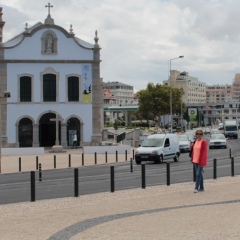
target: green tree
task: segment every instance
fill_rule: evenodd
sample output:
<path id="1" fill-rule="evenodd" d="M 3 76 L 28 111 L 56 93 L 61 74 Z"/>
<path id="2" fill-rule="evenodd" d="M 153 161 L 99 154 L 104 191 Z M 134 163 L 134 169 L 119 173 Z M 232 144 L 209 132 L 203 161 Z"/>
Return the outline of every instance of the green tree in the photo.
<path id="1" fill-rule="evenodd" d="M 166 115 L 170 113 L 170 87 L 166 85 L 158 84 L 154 85 L 153 83 L 148 83 L 148 84 L 145 90 L 141 90 L 136 94 L 138 94 L 139 102 L 139 113 L 143 118 L 148 119 L 149 116 L 153 115 L 155 119 L 157 119 L 156 118 L 160 120 L 161 115 Z M 180 90 L 176 88 L 172 88 L 172 113 L 175 114 L 180 114 L 181 110 L 181 92 Z"/>

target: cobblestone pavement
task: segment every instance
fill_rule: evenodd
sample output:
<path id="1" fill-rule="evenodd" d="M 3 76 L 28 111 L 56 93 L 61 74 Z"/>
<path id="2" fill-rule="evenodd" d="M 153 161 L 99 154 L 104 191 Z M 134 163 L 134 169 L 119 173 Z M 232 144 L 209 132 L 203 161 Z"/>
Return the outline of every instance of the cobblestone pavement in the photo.
<path id="1" fill-rule="evenodd" d="M 88 239 L 92 240 L 97 239 L 112 240 L 139 239 L 148 240 L 171 239 L 175 240 L 216 239 L 239 239 L 240 233 L 239 223 L 240 219 L 240 176 L 233 177 L 225 177 L 214 180 L 205 180 L 205 192 L 193 193 L 194 183 L 190 182 L 186 183 L 173 184 L 169 186 L 162 186 L 148 187 L 145 189 L 138 189 L 119 191 L 112 193 L 101 193 L 77 197 L 56 199 L 0 205 L 0 240 L 26 240 L 61 239 L 65 240 Z M 41 159 L 53 157 L 46 153 Z M 11 164 L 15 158 L 7 157 L 8 160 Z M 3 160 L 5 170 L 7 169 L 6 162 L 6 157 Z M 31 161 L 27 162 L 26 166 L 32 165 Z"/>

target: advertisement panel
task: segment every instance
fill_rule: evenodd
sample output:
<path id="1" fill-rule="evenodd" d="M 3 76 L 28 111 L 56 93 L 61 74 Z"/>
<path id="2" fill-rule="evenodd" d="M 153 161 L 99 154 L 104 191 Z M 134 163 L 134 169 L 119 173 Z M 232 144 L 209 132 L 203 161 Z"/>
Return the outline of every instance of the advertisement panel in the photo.
<path id="1" fill-rule="evenodd" d="M 92 102 L 92 72 L 91 65 L 89 64 L 83 64 L 82 67 L 82 103 L 89 104 L 93 103 Z"/>
<path id="2" fill-rule="evenodd" d="M 191 124 L 197 125 L 197 108 L 189 108 L 188 110 L 189 120 Z"/>

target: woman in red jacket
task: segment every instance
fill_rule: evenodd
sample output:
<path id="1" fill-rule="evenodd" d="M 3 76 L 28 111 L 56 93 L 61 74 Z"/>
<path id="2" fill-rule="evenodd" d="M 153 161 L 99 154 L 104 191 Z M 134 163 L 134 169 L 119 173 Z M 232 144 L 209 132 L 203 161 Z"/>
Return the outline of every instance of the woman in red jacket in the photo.
<path id="1" fill-rule="evenodd" d="M 195 143 L 190 147 L 193 149 L 191 157 L 192 162 L 194 165 L 196 172 L 196 183 L 194 191 L 194 193 L 196 193 L 200 191 L 204 191 L 203 176 L 203 167 L 207 165 L 208 157 L 208 145 L 207 141 L 203 139 L 203 131 L 200 129 L 196 131 L 195 136 L 196 134 L 196 139 Z"/>

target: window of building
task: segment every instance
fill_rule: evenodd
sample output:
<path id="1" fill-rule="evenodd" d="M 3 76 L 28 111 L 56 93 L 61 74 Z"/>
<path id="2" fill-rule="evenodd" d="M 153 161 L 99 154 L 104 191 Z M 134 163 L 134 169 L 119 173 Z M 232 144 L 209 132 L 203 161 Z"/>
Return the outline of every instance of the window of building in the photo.
<path id="1" fill-rule="evenodd" d="M 68 101 L 79 101 L 79 78 L 75 76 L 70 76 L 72 77 L 68 77 Z"/>
<path id="2" fill-rule="evenodd" d="M 32 86 L 31 77 L 27 76 L 22 76 L 24 77 L 20 77 L 20 102 L 31 102 L 32 90 L 31 92 Z"/>
<path id="3" fill-rule="evenodd" d="M 225 109 L 224 112 L 225 114 L 229 114 L 229 110 L 227 109 Z"/>
<path id="4" fill-rule="evenodd" d="M 46 74 L 44 75 L 43 76 L 43 101 L 46 102 L 56 102 L 56 75 L 52 74 Z"/>

